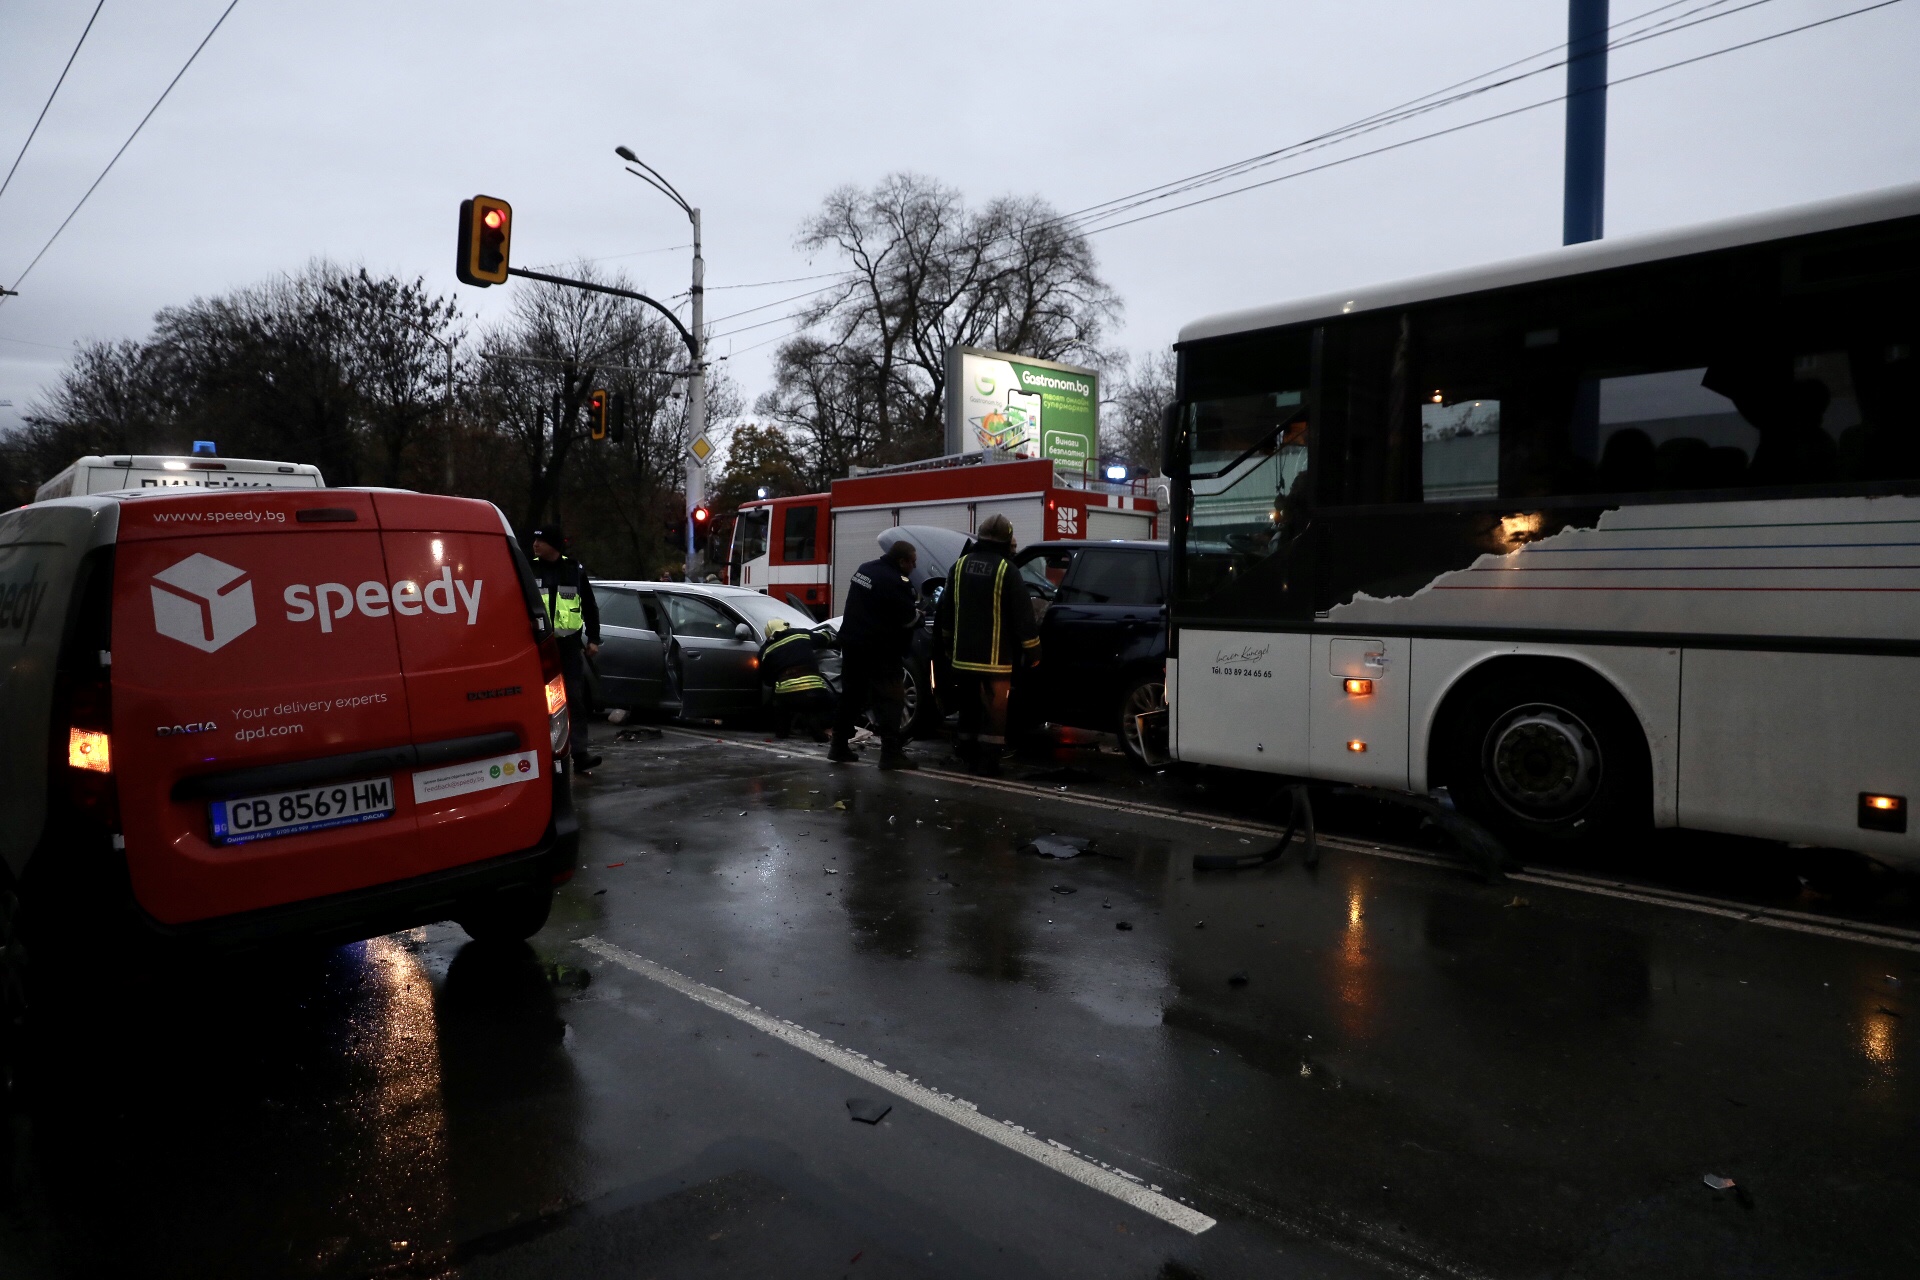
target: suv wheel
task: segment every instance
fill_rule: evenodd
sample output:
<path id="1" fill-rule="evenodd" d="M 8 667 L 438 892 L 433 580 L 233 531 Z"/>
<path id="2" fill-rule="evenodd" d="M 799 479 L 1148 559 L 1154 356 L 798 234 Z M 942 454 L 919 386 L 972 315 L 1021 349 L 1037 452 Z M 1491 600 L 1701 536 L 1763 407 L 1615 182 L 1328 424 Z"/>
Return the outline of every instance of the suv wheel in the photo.
<path id="1" fill-rule="evenodd" d="M 500 892 L 463 904 L 454 921 L 476 942 L 521 941 L 530 938 L 546 925 L 555 892 L 549 885 L 534 885 Z"/>
<path id="2" fill-rule="evenodd" d="M 1644 737 L 1636 718 L 1614 691 L 1598 679 L 1565 672 L 1544 672 L 1536 676 L 1489 682 L 1471 692 L 1449 721 L 1441 746 L 1439 770 L 1459 805 L 1509 841 L 1585 842 L 1646 824 L 1650 816 L 1650 765 Z"/>
<path id="3" fill-rule="evenodd" d="M 1138 767 L 1152 767 L 1141 740 L 1137 718 L 1141 714 L 1165 709 L 1167 705 L 1164 678 L 1157 676 L 1134 683 L 1123 696 L 1119 706 L 1117 732 L 1128 758 Z"/>

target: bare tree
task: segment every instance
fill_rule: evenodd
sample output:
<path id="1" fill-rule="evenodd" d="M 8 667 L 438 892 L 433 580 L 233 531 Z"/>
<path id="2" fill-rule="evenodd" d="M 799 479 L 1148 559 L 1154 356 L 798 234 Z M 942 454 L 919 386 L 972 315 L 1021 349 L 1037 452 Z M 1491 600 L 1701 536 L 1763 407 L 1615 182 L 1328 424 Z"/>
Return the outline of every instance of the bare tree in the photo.
<path id="1" fill-rule="evenodd" d="M 1103 331 L 1120 310 L 1118 300 L 1099 276 L 1088 242 L 1037 198 L 1002 197 L 970 212 L 957 192 L 923 176 L 896 173 L 866 192 L 849 186 L 833 191 L 797 237 L 803 252 L 833 254 L 847 265 L 847 274 L 799 316 L 806 331 L 783 345 L 776 360 L 776 386 L 759 402 L 758 410 L 807 439 L 817 480 L 838 473 L 849 461 L 890 462 L 935 454 L 941 449 L 946 350 L 955 345 L 990 347 L 1046 359 L 1100 361 Z"/>
<path id="2" fill-rule="evenodd" d="M 1164 408 L 1175 401 L 1177 360 L 1170 346 L 1153 351 L 1135 363 L 1121 365 L 1111 398 L 1103 406 L 1103 451 L 1122 458 L 1137 472 L 1157 471 L 1161 460 L 1161 418 Z"/>

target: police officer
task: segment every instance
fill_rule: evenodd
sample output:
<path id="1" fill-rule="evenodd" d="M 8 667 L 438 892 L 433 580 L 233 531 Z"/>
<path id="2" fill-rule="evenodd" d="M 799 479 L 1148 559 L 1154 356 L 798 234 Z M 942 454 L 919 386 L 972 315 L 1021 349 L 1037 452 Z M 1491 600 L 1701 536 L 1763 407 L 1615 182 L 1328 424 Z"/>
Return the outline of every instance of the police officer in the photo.
<path id="1" fill-rule="evenodd" d="M 977 773 L 996 774 L 1007 742 L 1007 710 L 1015 665 L 1037 666 L 1040 655 L 1038 626 L 1018 569 L 1013 565 L 1014 538 L 1010 519 L 996 514 L 979 525 L 974 542 L 953 565 L 936 614 L 936 646 L 944 666 L 951 668 L 950 689 L 958 711 L 958 753 Z"/>
<path id="2" fill-rule="evenodd" d="M 849 744 L 857 718 L 872 706 L 883 748 L 879 768 L 913 770 L 919 767 L 905 752 L 904 711 L 904 660 L 921 617 L 909 579 L 918 557 L 911 542 L 895 541 L 881 558 L 862 564 L 851 578 L 839 641 L 843 655 L 841 692 L 828 759 L 842 763 L 858 761 Z"/>
<path id="3" fill-rule="evenodd" d="M 567 539 L 559 526 L 550 524 L 532 532 L 535 577 L 549 616 L 558 647 L 571 717 L 571 753 L 576 773 L 587 774 L 601 763 L 601 757 L 590 752 L 588 744 L 589 703 L 585 660 L 598 652 L 600 645 L 600 617 L 587 570 L 580 562 L 563 554 Z"/>
<path id="4" fill-rule="evenodd" d="M 767 639 L 760 650 L 759 665 L 763 682 L 771 685 L 775 735 L 784 740 L 797 725 L 817 742 L 827 741 L 825 726 L 832 718 L 834 707 L 829 689 L 819 670 L 816 648 L 827 638 L 816 630 L 795 628 L 783 619 L 775 618 L 767 624 Z"/>

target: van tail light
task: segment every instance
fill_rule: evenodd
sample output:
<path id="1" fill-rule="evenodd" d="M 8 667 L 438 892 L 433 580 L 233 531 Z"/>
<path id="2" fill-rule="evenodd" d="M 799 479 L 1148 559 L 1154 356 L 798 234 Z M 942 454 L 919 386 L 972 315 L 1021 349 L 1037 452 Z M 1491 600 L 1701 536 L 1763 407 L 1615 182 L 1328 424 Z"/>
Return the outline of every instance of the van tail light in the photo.
<path id="1" fill-rule="evenodd" d="M 545 686 L 546 705 L 549 714 L 550 742 L 552 753 L 557 758 L 565 752 L 570 736 L 571 727 L 563 672 L 557 642 L 549 634 L 540 640 L 538 646 Z"/>
<path id="2" fill-rule="evenodd" d="M 72 768 L 103 773 L 111 773 L 111 764 L 109 735 L 105 732 L 77 727 L 69 729 L 68 764 Z"/>
<path id="3" fill-rule="evenodd" d="M 67 699 L 67 752 L 69 792 L 74 809 L 114 829 L 119 825 L 117 790 L 113 775 L 109 728 L 111 721 L 111 688 L 104 672 L 97 678 L 80 681 L 71 686 Z"/>

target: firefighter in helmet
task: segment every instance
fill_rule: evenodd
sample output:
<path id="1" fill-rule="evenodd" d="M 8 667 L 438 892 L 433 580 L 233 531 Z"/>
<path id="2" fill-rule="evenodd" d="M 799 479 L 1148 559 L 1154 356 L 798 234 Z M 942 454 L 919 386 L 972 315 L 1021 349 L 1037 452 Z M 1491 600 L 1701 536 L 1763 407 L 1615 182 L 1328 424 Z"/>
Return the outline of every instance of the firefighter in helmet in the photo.
<path id="1" fill-rule="evenodd" d="M 1004 515 L 992 515 L 978 527 L 973 544 L 954 562 L 936 614 L 936 642 L 943 665 L 951 669 L 950 691 L 958 713 L 958 753 L 976 773 L 995 774 L 1007 745 L 1007 706 L 1016 667 L 1037 667 L 1040 657 L 1039 629 L 1024 585 L 1012 558 L 1015 547 L 1011 521 Z"/>
<path id="2" fill-rule="evenodd" d="M 819 670 L 817 648 L 830 647 L 826 635 L 818 631 L 794 627 L 783 619 L 775 618 L 766 625 L 767 638 L 759 652 L 759 667 L 763 683 L 771 686 L 775 736 L 786 739 L 796 727 L 818 742 L 827 742 L 826 727 L 833 715 L 834 700 Z"/>

